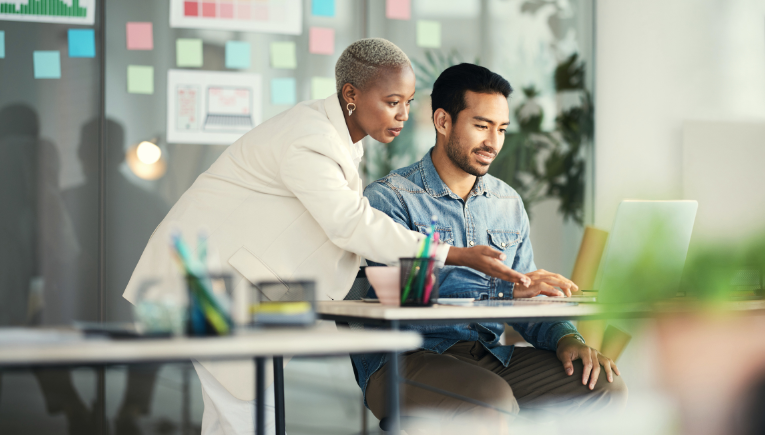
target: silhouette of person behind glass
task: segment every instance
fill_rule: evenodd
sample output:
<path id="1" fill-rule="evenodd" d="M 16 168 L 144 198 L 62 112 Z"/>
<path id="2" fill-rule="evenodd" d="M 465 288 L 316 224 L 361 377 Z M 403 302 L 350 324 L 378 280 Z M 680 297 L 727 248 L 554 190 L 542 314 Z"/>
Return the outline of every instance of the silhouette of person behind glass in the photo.
<path id="1" fill-rule="evenodd" d="M 0 314 L 0 325 L 37 325 L 42 322 L 44 310 L 50 312 L 50 319 L 68 318 L 77 300 L 66 295 L 67 259 L 80 252 L 69 217 L 64 208 L 58 185 L 58 178 L 60 162 L 57 149 L 52 143 L 39 137 L 39 123 L 37 113 L 31 108 L 22 104 L 13 104 L 0 109 L 0 211 Z M 49 414 L 66 413 L 70 433 L 84 434 L 95 433 L 92 416 L 74 388 L 69 371 L 64 369 L 33 370 L 43 394 Z M 12 397 L 15 392 L 6 392 L 6 397 Z"/>
<path id="2" fill-rule="evenodd" d="M 126 321 L 132 319 L 131 308 L 121 297 L 110 299 L 109 294 L 121 295 L 133 269 L 141 254 L 145 241 L 166 214 L 165 205 L 159 198 L 134 184 L 122 173 L 121 166 L 125 156 L 124 147 L 124 129 L 118 122 L 106 119 L 106 156 L 106 264 L 107 302 L 128 305 L 126 310 L 107 306 L 107 321 Z M 76 225 L 75 230 L 80 243 L 84 248 L 78 262 L 79 276 L 84 277 L 80 287 L 97 289 L 98 247 L 98 233 L 93 229 L 97 228 L 99 180 L 99 119 L 93 119 L 82 126 L 78 154 L 85 177 L 83 184 L 64 192 L 64 199 Z M 132 435 L 141 433 L 137 421 L 139 417 L 149 413 L 157 373 L 161 365 L 155 364 L 129 365 L 125 394 L 115 422 L 116 435 Z M 90 293 L 89 289 L 81 292 Z"/>

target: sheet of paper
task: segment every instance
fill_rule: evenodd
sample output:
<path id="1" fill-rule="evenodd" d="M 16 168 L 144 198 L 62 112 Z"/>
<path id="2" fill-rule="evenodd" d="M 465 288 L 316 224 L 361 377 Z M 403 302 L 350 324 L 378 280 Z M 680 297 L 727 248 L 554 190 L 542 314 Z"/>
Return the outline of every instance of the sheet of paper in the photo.
<path id="1" fill-rule="evenodd" d="M 0 20 L 9 21 L 36 22 L 65 24 L 86 25 L 92 26 L 95 22 L 95 4 L 97 0 L 80 0 L 76 3 L 71 0 L 1 0 L 0 5 Z"/>
<path id="2" fill-rule="evenodd" d="M 407 20 L 411 20 L 411 0 L 386 0 L 386 16 L 388 19 Z"/>
<path id="3" fill-rule="evenodd" d="M 5 33 L 4 31 L 0 31 L 0 58 L 5 58 Z"/>
<path id="4" fill-rule="evenodd" d="M 95 57 L 95 35 L 93 29 L 68 29 L 68 43 L 69 57 L 91 58 Z"/>
<path id="5" fill-rule="evenodd" d="M 251 65 L 251 48 L 250 43 L 241 41 L 227 41 L 225 48 L 225 62 L 226 68 L 235 69 L 248 69 Z"/>
<path id="6" fill-rule="evenodd" d="M 425 48 L 441 48 L 441 23 L 437 21 L 417 20 L 417 46 Z"/>
<path id="7" fill-rule="evenodd" d="M 201 98 L 199 85 L 178 85 L 175 91 L 176 103 L 176 109 L 177 117 L 175 126 L 178 131 L 195 131 L 199 129 L 199 118 L 200 108 L 199 103 Z"/>
<path id="8" fill-rule="evenodd" d="M 145 94 L 154 94 L 154 66 L 133 65 L 129 65 L 127 69 L 127 83 L 128 93 Z"/>
<path id="9" fill-rule="evenodd" d="M 153 50 L 153 24 L 150 22 L 129 22 L 126 24 L 127 46 L 127 50 Z"/>
<path id="10" fill-rule="evenodd" d="M 303 0 L 170 0 L 170 26 L 174 28 L 217 29 L 222 30 L 255 32 L 298 35 L 302 33 Z"/>
<path id="11" fill-rule="evenodd" d="M 312 15 L 316 16 L 335 17 L 335 0 L 312 0 Z"/>
<path id="12" fill-rule="evenodd" d="M 34 51 L 33 55 L 34 67 L 34 75 L 35 79 L 61 79 L 60 51 Z"/>
<path id="13" fill-rule="evenodd" d="M 171 143 L 192 144 L 208 144 L 229 145 L 261 122 L 263 100 L 261 75 L 238 72 L 226 72 L 171 69 L 167 73 L 167 141 Z"/>
<path id="14" fill-rule="evenodd" d="M 289 78 L 275 78 L 271 80 L 271 103 L 274 105 L 292 105 L 296 104 L 296 79 L 291 77 Z"/>
<path id="15" fill-rule="evenodd" d="M 330 55 L 334 54 L 334 48 L 335 30 L 331 28 L 311 27 L 309 30 L 309 52 L 313 54 L 317 54 Z"/>
<path id="16" fill-rule="evenodd" d="M 294 69 L 297 67 L 296 52 L 296 47 L 294 42 L 288 41 L 282 41 L 280 42 L 272 42 L 270 46 L 271 64 L 272 68 Z"/>
<path id="17" fill-rule="evenodd" d="M 330 77 L 312 77 L 311 82 L 311 91 L 312 99 L 324 99 L 329 96 L 336 93 L 336 83 L 334 78 Z"/>
<path id="18" fill-rule="evenodd" d="M 203 67 L 203 45 L 201 39 L 190 39 L 180 38 L 176 40 L 176 65 L 179 67 Z"/>

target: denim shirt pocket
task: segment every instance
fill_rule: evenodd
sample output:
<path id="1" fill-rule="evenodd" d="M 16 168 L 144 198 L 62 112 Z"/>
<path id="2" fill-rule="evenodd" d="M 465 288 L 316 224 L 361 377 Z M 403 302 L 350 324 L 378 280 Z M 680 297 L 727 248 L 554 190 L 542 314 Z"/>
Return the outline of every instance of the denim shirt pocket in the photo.
<path id="1" fill-rule="evenodd" d="M 493 230 L 487 230 L 490 242 L 493 247 L 508 254 L 515 251 L 517 249 L 517 245 L 521 242 L 521 236 L 519 231 L 505 230 Z"/>
<path id="2" fill-rule="evenodd" d="M 448 226 L 442 226 L 436 225 L 436 232 L 439 233 L 439 243 L 446 243 L 450 245 L 454 245 L 454 239 L 453 235 L 452 228 Z M 430 225 L 417 222 L 415 222 L 418 231 L 423 234 L 427 234 L 426 229 L 430 227 Z"/>

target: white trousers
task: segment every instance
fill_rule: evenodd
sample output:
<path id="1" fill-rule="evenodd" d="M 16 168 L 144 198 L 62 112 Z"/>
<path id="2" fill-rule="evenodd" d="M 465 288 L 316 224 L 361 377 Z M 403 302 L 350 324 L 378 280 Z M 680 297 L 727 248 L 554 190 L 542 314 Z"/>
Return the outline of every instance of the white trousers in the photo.
<path id="1" fill-rule="evenodd" d="M 248 401 L 237 399 L 222 385 L 198 361 L 193 361 L 194 366 L 200 380 L 203 394 L 204 408 L 201 435 L 254 435 L 255 401 Z M 265 427 L 267 435 L 275 435 L 275 418 L 274 387 L 273 382 L 270 387 L 265 390 Z"/>

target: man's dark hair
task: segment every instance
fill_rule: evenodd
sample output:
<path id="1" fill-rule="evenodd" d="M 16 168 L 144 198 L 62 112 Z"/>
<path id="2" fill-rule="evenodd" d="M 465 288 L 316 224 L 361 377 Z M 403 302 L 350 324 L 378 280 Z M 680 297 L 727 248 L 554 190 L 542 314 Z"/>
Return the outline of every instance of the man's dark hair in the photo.
<path id="1" fill-rule="evenodd" d="M 499 75 L 486 68 L 466 62 L 450 67 L 443 71 L 434 83 L 431 97 L 432 113 L 441 107 L 451 116 L 453 123 L 457 118 L 458 114 L 466 108 L 465 91 L 488 94 L 502 94 L 507 98 L 513 90 L 509 82 Z"/>

